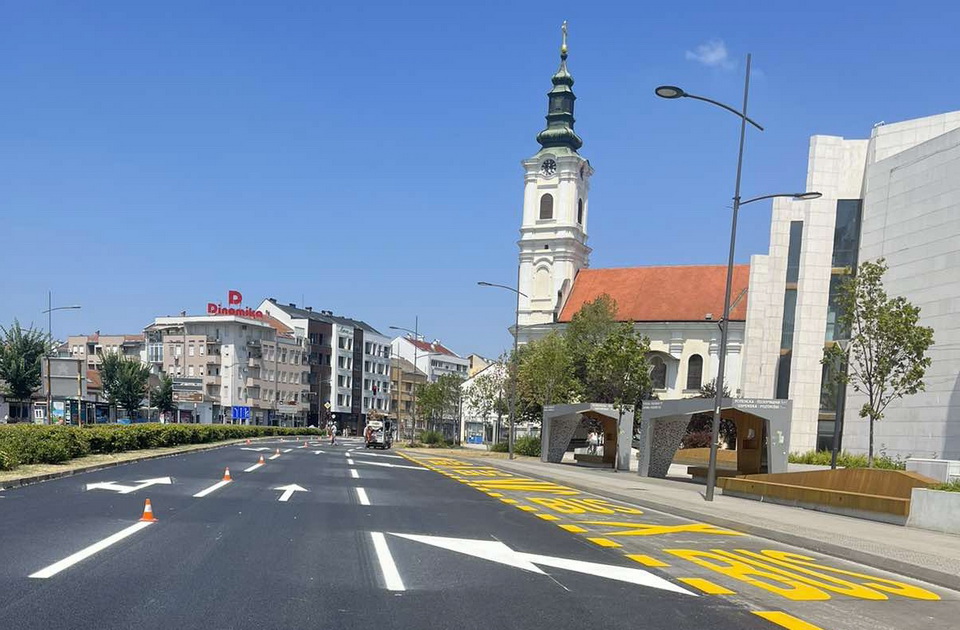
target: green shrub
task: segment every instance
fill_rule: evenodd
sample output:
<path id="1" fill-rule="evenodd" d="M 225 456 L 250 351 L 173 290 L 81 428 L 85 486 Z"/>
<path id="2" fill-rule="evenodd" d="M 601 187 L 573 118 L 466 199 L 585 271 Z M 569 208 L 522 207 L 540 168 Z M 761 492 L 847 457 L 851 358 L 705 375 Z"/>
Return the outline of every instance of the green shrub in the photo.
<path id="1" fill-rule="evenodd" d="M 514 448 L 515 454 L 535 457 L 539 457 L 541 453 L 541 441 L 539 437 L 531 436 L 523 436 L 515 439 Z"/>
<path id="2" fill-rule="evenodd" d="M 146 423 L 133 425 L 87 425 L 83 427 L 22 424 L 0 426 L 0 470 L 10 470 L 21 464 L 54 464 L 91 454 L 107 454 L 135 450 L 214 442 L 226 440 L 275 435 L 320 435 L 319 429 L 229 425 L 167 424 Z"/>
<path id="3" fill-rule="evenodd" d="M 423 431 L 420 437 L 420 442 L 427 446 L 445 444 L 446 442 L 442 433 L 438 431 L 431 430 Z"/>
<path id="4" fill-rule="evenodd" d="M 810 451 L 805 453 L 790 453 L 789 458 L 790 463 L 808 464 L 826 466 L 830 466 L 832 455 L 830 451 Z M 866 468 L 868 459 L 865 454 L 854 454 L 844 451 L 837 456 L 837 466 L 845 468 Z M 905 461 L 899 458 L 892 458 L 884 454 L 874 456 L 874 468 L 896 470 L 905 470 Z"/>
<path id="5" fill-rule="evenodd" d="M 931 487 L 930 489 L 943 491 L 954 492 L 960 492 L 960 480 L 950 481 L 952 482 L 941 483 Z"/>
<path id="6" fill-rule="evenodd" d="M 503 441 L 490 445 L 489 450 L 493 452 L 508 452 L 508 442 Z"/>

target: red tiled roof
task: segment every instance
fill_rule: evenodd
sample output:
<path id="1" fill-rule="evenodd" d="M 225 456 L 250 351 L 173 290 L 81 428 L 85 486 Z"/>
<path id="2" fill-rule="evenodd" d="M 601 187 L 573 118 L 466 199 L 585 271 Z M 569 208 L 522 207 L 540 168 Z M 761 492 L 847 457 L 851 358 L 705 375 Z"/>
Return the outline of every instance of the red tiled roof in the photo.
<path id="1" fill-rule="evenodd" d="M 726 265 L 706 265 L 702 266 L 668 266 L 581 270 L 575 278 L 573 288 L 559 316 L 559 321 L 568 323 L 583 305 L 606 293 L 617 302 L 617 319 L 621 321 L 652 322 L 683 321 L 704 321 L 707 314 L 712 314 L 712 321 L 722 319 L 726 272 Z M 731 301 L 735 300 L 748 285 L 749 265 L 735 265 L 733 275 Z M 736 305 L 731 313 L 731 320 L 745 321 L 747 300 L 745 295 Z"/>
<path id="2" fill-rule="evenodd" d="M 443 354 L 450 356 L 459 357 L 455 353 L 448 349 L 438 342 L 433 342 L 433 343 L 412 339 L 407 336 L 406 340 L 417 347 L 420 350 L 425 352 Z"/>

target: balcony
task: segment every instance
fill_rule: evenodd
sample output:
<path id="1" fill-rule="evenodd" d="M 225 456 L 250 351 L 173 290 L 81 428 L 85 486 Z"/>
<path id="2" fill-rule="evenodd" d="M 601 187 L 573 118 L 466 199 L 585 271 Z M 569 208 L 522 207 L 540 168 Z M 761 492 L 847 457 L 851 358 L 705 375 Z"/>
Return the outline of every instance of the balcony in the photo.
<path id="1" fill-rule="evenodd" d="M 252 340 L 248 340 L 247 345 L 248 348 L 261 348 L 262 346 L 261 340 L 257 339 L 250 339 Z"/>
<path id="2" fill-rule="evenodd" d="M 249 388 L 259 388 L 260 384 L 259 379 L 255 377 L 248 376 L 244 381 L 244 385 Z"/>
<path id="3" fill-rule="evenodd" d="M 247 362 L 247 367 L 252 368 L 260 368 L 262 363 L 261 357 L 257 356 L 251 356 Z"/>

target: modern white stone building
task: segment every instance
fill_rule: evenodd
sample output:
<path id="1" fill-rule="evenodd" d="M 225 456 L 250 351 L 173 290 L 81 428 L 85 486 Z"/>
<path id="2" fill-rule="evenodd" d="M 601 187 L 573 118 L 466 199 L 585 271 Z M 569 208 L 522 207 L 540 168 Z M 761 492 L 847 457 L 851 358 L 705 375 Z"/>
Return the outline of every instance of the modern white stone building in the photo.
<path id="1" fill-rule="evenodd" d="M 858 415 L 864 399 L 852 392 L 832 391 L 820 362 L 826 345 L 836 341 L 834 296 L 840 282 L 862 261 L 885 258 L 889 268 L 884 280 L 888 295 L 902 295 L 921 309 L 921 323 L 934 328 L 933 362 L 925 377 L 926 391 L 892 403 L 875 429 L 875 445 L 891 455 L 960 458 L 960 111 L 892 124 L 877 124 L 867 140 L 850 140 L 829 135 L 811 138 L 806 189 L 824 193 L 819 200 L 800 202 L 781 199 L 774 201 L 769 254 L 752 258 L 744 358 L 744 394 L 750 396 L 793 399 L 792 450 L 831 449 L 837 407 L 841 408 L 842 448 L 857 452 L 866 451 L 868 424 Z"/>
<path id="2" fill-rule="evenodd" d="M 430 342 L 420 339 L 415 339 L 411 336 L 395 337 L 391 343 L 393 353 L 415 365 L 417 369 L 426 374 L 428 382 L 434 382 L 442 375 L 453 374 L 467 379 L 470 364 L 469 360 L 460 356 L 446 347 L 438 340 Z"/>

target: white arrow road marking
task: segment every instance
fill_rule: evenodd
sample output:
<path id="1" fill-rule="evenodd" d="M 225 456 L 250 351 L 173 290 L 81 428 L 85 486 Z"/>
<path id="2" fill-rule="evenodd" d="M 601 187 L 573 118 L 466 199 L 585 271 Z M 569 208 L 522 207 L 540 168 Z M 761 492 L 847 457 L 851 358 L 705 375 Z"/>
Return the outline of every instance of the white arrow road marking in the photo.
<path id="1" fill-rule="evenodd" d="M 321 454 L 326 453 L 326 451 L 320 450 L 316 450 L 315 449 L 314 454 Z"/>
<path id="2" fill-rule="evenodd" d="M 171 477 L 164 477 L 138 481 L 134 486 L 124 485 L 112 481 L 87 484 L 86 490 L 102 489 L 114 491 L 123 494 L 132 493 L 147 487 L 160 484 L 169 485 L 173 483 Z"/>
<path id="3" fill-rule="evenodd" d="M 152 522 L 138 522 L 126 528 L 65 558 L 28 576 L 32 578 L 45 579 L 51 577 L 77 563 L 97 553 L 152 524 Z"/>
<path id="4" fill-rule="evenodd" d="M 405 459 L 400 456 L 384 454 L 380 453 L 374 453 L 366 451 L 357 451 L 354 455 L 363 455 L 373 457 L 378 457 L 398 459 Z"/>
<path id="5" fill-rule="evenodd" d="M 290 498 L 295 492 L 307 492 L 308 490 L 296 484 L 288 484 L 290 485 L 273 488 L 276 490 L 281 490 L 282 492 L 278 500 L 282 502 L 287 502 Z"/>
<path id="6" fill-rule="evenodd" d="M 364 488 L 358 487 L 355 490 L 360 504 L 366 506 L 370 506 L 370 501 L 368 497 Z"/>
<path id="7" fill-rule="evenodd" d="M 248 472 L 246 473 L 252 472 L 261 467 L 265 464 L 257 463 L 245 469 L 244 468 L 244 472 Z"/>
<path id="8" fill-rule="evenodd" d="M 380 566 L 386 588 L 391 591 L 405 591 L 405 587 L 397 569 L 396 565 L 390 552 L 384 534 L 380 532 L 371 532 L 371 536 Z"/>
<path id="9" fill-rule="evenodd" d="M 209 487 L 193 495 L 194 498 L 200 498 L 204 497 L 225 486 L 229 484 L 233 480 L 222 480 Z"/>
<path id="10" fill-rule="evenodd" d="M 545 573 L 535 565 L 553 567 L 677 593 L 696 596 L 696 594 L 676 585 L 645 570 L 557 557 L 518 552 L 498 541 L 492 541 L 392 533 L 395 536 L 437 547 L 542 574 Z"/>
<path id="11" fill-rule="evenodd" d="M 357 470 L 355 469 L 350 469 L 350 473 L 352 478 L 359 478 L 359 474 Z"/>
<path id="12" fill-rule="evenodd" d="M 267 451 L 271 450 L 270 448 L 266 447 L 259 447 L 255 448 L 247 447 L 241 447 L 240 450 L 252 451 L 257 452 Z"/>
<path id="13" fill-rule="evenodd" d="M 395 464 L 382 462 L 359 460 L 359 464 L 360 463 L 368 465 L 373 465 L 394 468 L 410 469 L 419 470 L 429 470 L 423 467 Z"/>

